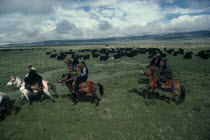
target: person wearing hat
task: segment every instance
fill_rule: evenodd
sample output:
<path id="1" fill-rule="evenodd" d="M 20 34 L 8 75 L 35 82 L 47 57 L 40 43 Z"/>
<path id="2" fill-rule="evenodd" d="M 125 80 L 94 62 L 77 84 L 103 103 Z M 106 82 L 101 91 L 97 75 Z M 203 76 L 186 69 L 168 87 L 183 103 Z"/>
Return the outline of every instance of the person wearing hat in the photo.
<path id="1" fill-rule="evenodd" d="M 158 87 L 160 87 L 161 82 L 165 83 L 166 82 L 169 80 L 173 79 L 173 75 L 172 70 L 170 66 L 167 62 L 168 61 L 167 58 L 165 58 L 161 61 L 160 62 L 160 66 L 159 71 L 160 75 L 158 80 L 157 81 Z"/>
<path id="2" fill-rule="evenodd" d="M 76 56 L 75 54 L 73 59 L 72 66 L 72 70 L 73 72 L 75 67 L 78 63 L 79 65 L 78 55 L 77 53 Z"/>
<path id="3" fill-rule="evenodd" d="M 86 66 L 85 61 L 83 61 L 81 62 L 82 68 L 81 69 L 81 73 L 76 79 L 75 84 L 75 88 L 73 96 L 75 98 L 77 94 L 79 91 L 79 84 L 83 83 L 81 82 L 86 82 L 88 78 L 88 68 Z"/>
<path id="4" fill-rule="evenodd" d="M 42 89 L 42 77 L 41 76 L 36 73 L 38 72 L 36 72 L 34 67 L 32 67 L 32 64 L 28 64 L 27 66 L 29 70 L 28 76 L 27 74 L 25 78 L 24 77 L 24 81 L 26 84 L 27 86 L 28 84 L 27 88 L 32 94 L 33 91 L 30 86 L 33 85 L 37 84 L 35 83 L 38 82 L 38 88 L 41 89 Z"/>
<path id="5" fill-rule="evenodd" d="M 160 62 L 162 59 L 161 55 L 158 53 L 157 53 L 150 63 L 149 66 L 154 66 L 158 68 L 160 67 Z"/>

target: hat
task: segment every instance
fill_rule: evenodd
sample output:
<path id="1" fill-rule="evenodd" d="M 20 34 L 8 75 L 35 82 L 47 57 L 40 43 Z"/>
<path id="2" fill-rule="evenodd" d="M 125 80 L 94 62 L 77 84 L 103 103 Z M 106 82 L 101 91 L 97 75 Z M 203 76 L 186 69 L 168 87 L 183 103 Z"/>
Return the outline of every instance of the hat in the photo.
<path id="1" fill-rule="evenodd" d="M 81 61 L 81 64 L 87 65 L 85 63 L 85 61 Z"/>
<path id="2" fill-rule="evenodd" d="M 33 65 L 30 63 L 26 65 L 29 67 Z"/>

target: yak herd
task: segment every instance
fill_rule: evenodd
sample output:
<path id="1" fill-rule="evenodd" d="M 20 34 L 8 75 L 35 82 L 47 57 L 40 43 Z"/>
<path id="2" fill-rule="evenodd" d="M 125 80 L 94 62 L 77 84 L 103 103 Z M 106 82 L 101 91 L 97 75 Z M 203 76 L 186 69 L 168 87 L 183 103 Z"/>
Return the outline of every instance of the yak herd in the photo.
<path id="1" fill-rule="evenodd" d="M 175 48 L 170 49 L 164 48 L 164 50 L 163 51 L 158 48 L 136 48 L 132 47 L 134 48 L 110 48 L 92 49 L 88 49 L 78 50 L 79 55 L 78 56 L 79 59 L 87 60 L 88 58 L 89 60 L 92 55 L 92 58 L 97 58 L 101 61 L 106 61 L 110 58 L 115 59 L 119 59 L 122 57 L 133 57 L 140 54 L 144 54 L 148 53 L 149 54 L 148 58 L 154 57 L 153 56 L 157 53 L 158 53 L 163 57 L 167 57 L 167 55 L 174 55 L 172 56 L 182 55 L 184 59 L 192 59 L 192 57 L 195 53 L 195 51 L 191 51 L 185 52 L 184 49 L 180 48 L 177 50 L 173 49 Z M 57 60 L 64 60 L 70 54 L 72 59 L 75 55 L 77 53 L 72 50 L 72 49 L 68 51 L 61 51 L 58 53 L 57 54 L 55 49 L 53 52 L 46 52 L 46 55 L 49 55 L 51 59 L 52 58 L 57 58 Z M 194 55 L 203 59 L 208 59 L 209 57 L 210 50 L 202 50 L 196 53 L 198 54 Z"/>
<path id="2" fill-rule="evenodd" d="M 164 48 L 163 51 L 158 48 L 133 48 L 135 47 L 130 48 L 126 48 L 122 47 L 124 48 L 109 48 L 93 49 L 86 49 L 78 50 L 78 53 L 81 53 L 78 56 L 79 59 L 83 59 L 85 60 L 90 59 L 91 55 L 93 59 L 94 58 L 99 58 L 100 61 L 106 61 L 110 58 L 117 59 L 119 59 L 124 56 L 131 57 L 133 57 L 139 54 L 144 54 L 149 53 L 149 58 L 151 57 L 158 52 L 159 53 L 160 53 L 162 57 L 167 57 L 167 55 L 174 55 L 172 56 L 183 55 L 184 60 L 185 59 L 192 59 L 193 55 L 194 55 L 201 58 L 203 59 L 207 59 L 210 57 L 209 52 L 210 54 L 210 50 L 202 50 L 196 53 L 196 55 L 195 55 L 195 51 L 192 50 L 192 51 L 185 52 L 184 49 L 180 48 L 177 50 L 173 49 L 175 48 L 170 49 Z M 72 49 L 68 51 L 60 51 L 58 54 L 56 50 L 50 52 L 46 52 L 46 55 L 49 55 L 51 59 L 52 58 L 56 58 L 58 60 L 64 60 L 70 54 L 72 59 L 76 53 Z M 47 48 L 20 48 L 18 49 L 0 49 L 0 52 L 14 51 L 15 52 L 16 51 L 17 53 L 23 51 L 28 52 L 26 51 L 43 50 L 47 50 Z"/>

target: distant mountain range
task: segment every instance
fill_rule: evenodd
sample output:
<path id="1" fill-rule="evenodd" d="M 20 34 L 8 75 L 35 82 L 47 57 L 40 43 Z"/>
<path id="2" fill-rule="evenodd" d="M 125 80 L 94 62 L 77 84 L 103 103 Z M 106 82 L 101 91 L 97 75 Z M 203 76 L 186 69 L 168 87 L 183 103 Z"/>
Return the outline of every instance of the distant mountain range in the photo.
<path id="1" fill-rule="evenodd" d="M 119 37 L 107 38 L 97 39 L 79 40 L 53 40 L 38 42 L 30 43 L 12 44 L 8 44 L 0 46 L 1 47 L 9 47 L 28 46 L 33 46 L 31 47 L 40 46 L 57 46 L 76 45 L 80 45 L 87 44 L 85 45 L 92 44 L 110 44 L 120 42 L 132 41 L 151 40 L 161 41 L 168 40 L 177 40 L 181 39 L 184 40 L 196 38 L 210 38 L 210 31 L 196 31 L 192 32 L 186 32 L 169 34 L 151 35 L 136 36 L 128 37 Z"/>

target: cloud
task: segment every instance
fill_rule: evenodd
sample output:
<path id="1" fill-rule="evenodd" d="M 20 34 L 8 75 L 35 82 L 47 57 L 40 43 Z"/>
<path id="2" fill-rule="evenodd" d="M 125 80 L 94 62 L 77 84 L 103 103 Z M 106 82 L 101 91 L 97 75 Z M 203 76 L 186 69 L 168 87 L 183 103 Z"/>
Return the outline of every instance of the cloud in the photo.
<path id="1" fill-rule="evenodd" d="M 98 26 L 101 31 L 103 31 L 108 30 L 112 28 L 112 27 L 113 26 L 106 21 L 104 20 L 100 22 Z"/>
<path id="2" fill-rule="evenodd" d="M 192 4 L 186 8 L 179 6 L 178 0 L 167 0 L 168 6 L 161 5 L 161 0 L 99 0 L 88 0 L 84 1 L 70 0 L 17 0 L 0 0 L 0 43 L 11 43 L 32 42 L 57 39 L 84 39 L 101 38 L 125 36 L 131 36 L 151 34 L 156 34 L 176 32 L 181 32 L 199 30 L 209 30 L 209 21 L 208 6 L 203 6 L 203 3 L 209 4 L 204 0 L 197 8 Z M 193 0 L 196 6 L 197 0 Z"/>
<path id="3" fill-rule="evenodd" d="M 7 14 L 14 13 L 29 14 L 47 14 L 53 12 L 53 9 L 54 5 L 60 4 L 56 1 L 58 0 L 1 0 L 0 3 L 0 14 Z"/>

